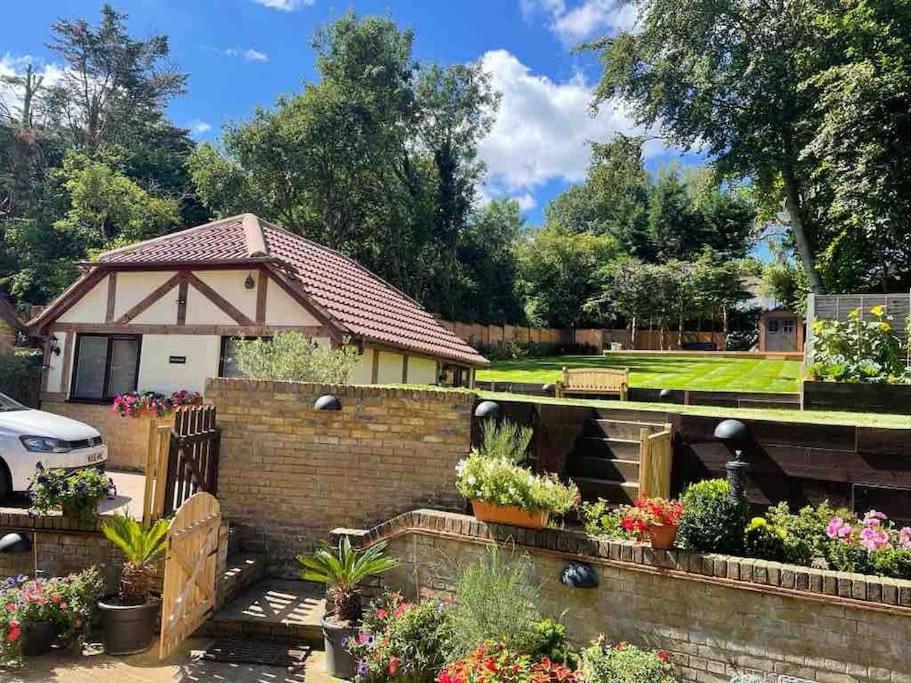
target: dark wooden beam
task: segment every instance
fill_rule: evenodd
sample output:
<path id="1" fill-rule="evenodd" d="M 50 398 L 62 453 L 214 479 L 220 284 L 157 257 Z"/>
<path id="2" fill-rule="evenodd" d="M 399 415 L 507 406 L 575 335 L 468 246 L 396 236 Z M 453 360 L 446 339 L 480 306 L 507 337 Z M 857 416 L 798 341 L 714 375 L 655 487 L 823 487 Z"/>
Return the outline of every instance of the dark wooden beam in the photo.
<path id="1" fill-rule="evenodd" d="M 402 372 L 402 383 L 407 385 L 408 381 L 408 374 L 409 356 L 406 354 L 403 355 Z"/>
<path id="2" fill-rule="evenodd" d="M 323 325 L 332 331 L 331 338 L 336 341 L 341 341 L 342 337 L 351 333 L 345 327 L 333 319 L 331 315 L 315 302 L 298 286 L 294 285 L 275 265 L 267 264 L 265 268 L 280 287 Z"/>
<path id="3" fill-rule="evenodd" d="M 192 325 L 160 324 L 124 324 L 116 323 L 56 323 L 49 327 L 51 332 L 73 332 L 111 334 L 171 334 L 233 336 L 271 336 L 280 331 L 296 331 L 309 337 L 329 337 L 329 330 L 322 326 L 278 325 Z"/>
<path id="4" fill-rule="evenodd" d="M 379 358 L 380 352 L 376 349 L 372 350 L 373 355 L 372 360 L 371 383 L 374 384 L 378 383 L 379 362 Z"/>
<path id="5" fill-rule="evenodd" d="M 49 323 L 57 319 L 77 302 L 106 276 L 107 272 L 99 269 L 95 269 L 80 278 L 46 308 L 29 326 L 30 330 L 39 335 L 44 334 Z"/>
<path id="6" fill-rule="evenodd" d="M 114 319 L 116 301 L 117 281 L 117 272 L 111 272 L 107 277 L 108 285 L 105 319 L 106 322 L 112 322 Z"/>
<path id="7" fill-rule="evenodd" d="M 61 372 L 61 380 L 60 391 L 65 395 L 69 394 L 70 377 L 72 375 L 71 360 L 74 356 L 75 333 L 72 331 L 68 331 L 65 337 L 65 344 L 63 352 Z"/>
<path id="8" fill-rule="evenodd" d="M 239 310 L 207 284 L 191 272 L 186 274 L 187 279 L 191 285 L 237 323 L 242 326 L 252 326 L 254 323 Z"/>
<path id="9" fill-rule="evenodd" d="M 266 310 L 269 276 L 265 269 L 260 269 L 257 276 L 257 285 L 256 312 L 255 316 L 257 324 L 264 324 L 266 320 Z"/>
<path id="10" fill-rule="evenodd" d="M 140 301 L 116 320 L 116 324 L 126 324 L 135 318 L 165 296 L 169 292 L 180 283 L 181 274 L 179 273 L 170 278 Z"/>
<path id="11" fill-rule="evenodd" d="M 189 280 L 188 279 L 188 272 L 181 272 L 178 288 L 177 324 L 183 326 L 186 322 L 186 318 L 188 291 Z"/>

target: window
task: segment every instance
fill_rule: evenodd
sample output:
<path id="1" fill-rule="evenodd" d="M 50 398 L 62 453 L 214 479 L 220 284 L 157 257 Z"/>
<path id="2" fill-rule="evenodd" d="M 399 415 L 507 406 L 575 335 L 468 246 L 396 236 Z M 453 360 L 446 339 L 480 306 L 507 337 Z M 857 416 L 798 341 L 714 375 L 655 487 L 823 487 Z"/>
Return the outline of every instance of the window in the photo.
<path id="1" fill-rule="evenodd" d="M 767 328 L 770 333 L 777 333 L 779 329 L 779 320 L 768 320 Z"/>
<path id="2" fill-rule="evenodd" d="M 783 332 L 786 334 L 793 334 L 795 330 L 795 320 L 783 320 Z"/>
<path id="3" fill-rule="evenodd" d="M 243 340 L 251 340 L 261 338 L 269 340 L 272 337 L 222 337 L 221 350 L 219 368 L 219 377 L 226 378 L 242 378 L 245 376 L 237 365 L 235 355 L 236 342 Z"/>
<path id="4" fill-rule="evenodd" d="M 85 334 L 77 336 L 71 398 L 79 400 L 95 400 L 100 401 L 113 399 L 116 395 L 136 390 L 141 342 L 141 337 L 137 335 L 106 335 Z"/>

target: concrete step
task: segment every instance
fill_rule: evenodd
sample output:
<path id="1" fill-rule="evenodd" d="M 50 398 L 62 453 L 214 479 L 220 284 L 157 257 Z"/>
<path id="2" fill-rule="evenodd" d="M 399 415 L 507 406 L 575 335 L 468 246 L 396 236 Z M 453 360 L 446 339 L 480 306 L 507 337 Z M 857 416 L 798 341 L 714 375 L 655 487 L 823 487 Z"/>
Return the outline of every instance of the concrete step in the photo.
<path id="1" fill-rule="evenodd" d="M 637 500 L 639 493 L 639 484 L 635 483 L 586 477 L 573 477 L 573 480 L 579 488 L 583 500 L 592 501 L 600 498 L 610 503 L 617 504 L 632 504 Z"/>
<path id="2" fill-rule="evenodd" d="M 225 572 L 221 578 L 218 590 L 219 602 L 219 608 L 230 602 L 244 591 L 264 578 L 266 566 L 266 557 L 263 553 L 238 552 L 229 555 Z"/>
<path id="3" fill-rule="evenodd" d="M 567 475 L 571 478 L 578 476 L 599 479 L 611 480 L 635 483 L 639 481 L 639 459 L 621 459 L 617 458 L 611 459 L 599 457 L 583 456 L 569 458 L 567 466 Z"/>
<path id="4" fill-rule="evenodd" d="M 291 580 L 265 579 L 256 583 L 241 593 L 221 609 L 202 626 L 199 634 L 212 637 L 233 637 L 268 638 L 297 643 L 305 643 L 322 650 L 323 644 L 320 620 L 325 611 L 325 587 L 320 584 Z"/>
<path id="5" fill-rule="evenodd" d="M 585 436 L 600 437 L 610 437 L 624 439 L 639 439 L 641 428 L 647 428 L 653 433 L 664 430 L 664 425 L 660 423 L 644 422 L 628 420 L 602 419 L 587 420 L 583 432 Z"/>
<path id="6" fill-rule="evenodd" d="M 640 452 L 640 443 L 639 439 L 607 438 L 601 437 L 583 436 L 576 440 L 572 453 L 568 456 L 570 460 L 575 457 L 597 457 L 609 459 L 617 459 L 638 460 Z"/>

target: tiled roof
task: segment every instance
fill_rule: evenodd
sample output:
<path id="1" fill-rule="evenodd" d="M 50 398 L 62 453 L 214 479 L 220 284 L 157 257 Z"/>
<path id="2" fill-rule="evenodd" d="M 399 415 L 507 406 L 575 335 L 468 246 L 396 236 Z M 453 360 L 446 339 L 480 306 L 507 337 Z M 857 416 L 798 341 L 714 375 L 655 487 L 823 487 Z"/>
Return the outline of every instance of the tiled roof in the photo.
<path id="1" fill-rule="evenodd" d="M 261 220 L 250 213 L 225 219 L 102 254 L 98 261 L 107 264 L 125 264 L 185 263 L 202 265 L 213 262 L 270 260 L 284 266 L 304 294 L 327 313 L 331 320 L 354 335 L 369 341 L 470 364 L 483 364 L 487 361 L 465 342 L 441 325 L 416 302 L 353 260 L 325 247 Z"/>

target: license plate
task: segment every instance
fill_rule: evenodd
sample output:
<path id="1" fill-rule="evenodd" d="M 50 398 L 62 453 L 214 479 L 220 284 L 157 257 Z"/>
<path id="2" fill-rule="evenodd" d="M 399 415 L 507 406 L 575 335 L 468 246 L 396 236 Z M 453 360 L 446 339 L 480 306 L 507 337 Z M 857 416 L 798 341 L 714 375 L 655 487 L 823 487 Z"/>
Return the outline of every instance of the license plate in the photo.
<path id="1" fill-rule="evenodd" d="M 103 454 L 100 452 L 96 452 L 88 454 L 88 461 L 91 463 L 100 462 L 103 458 Z"/>

